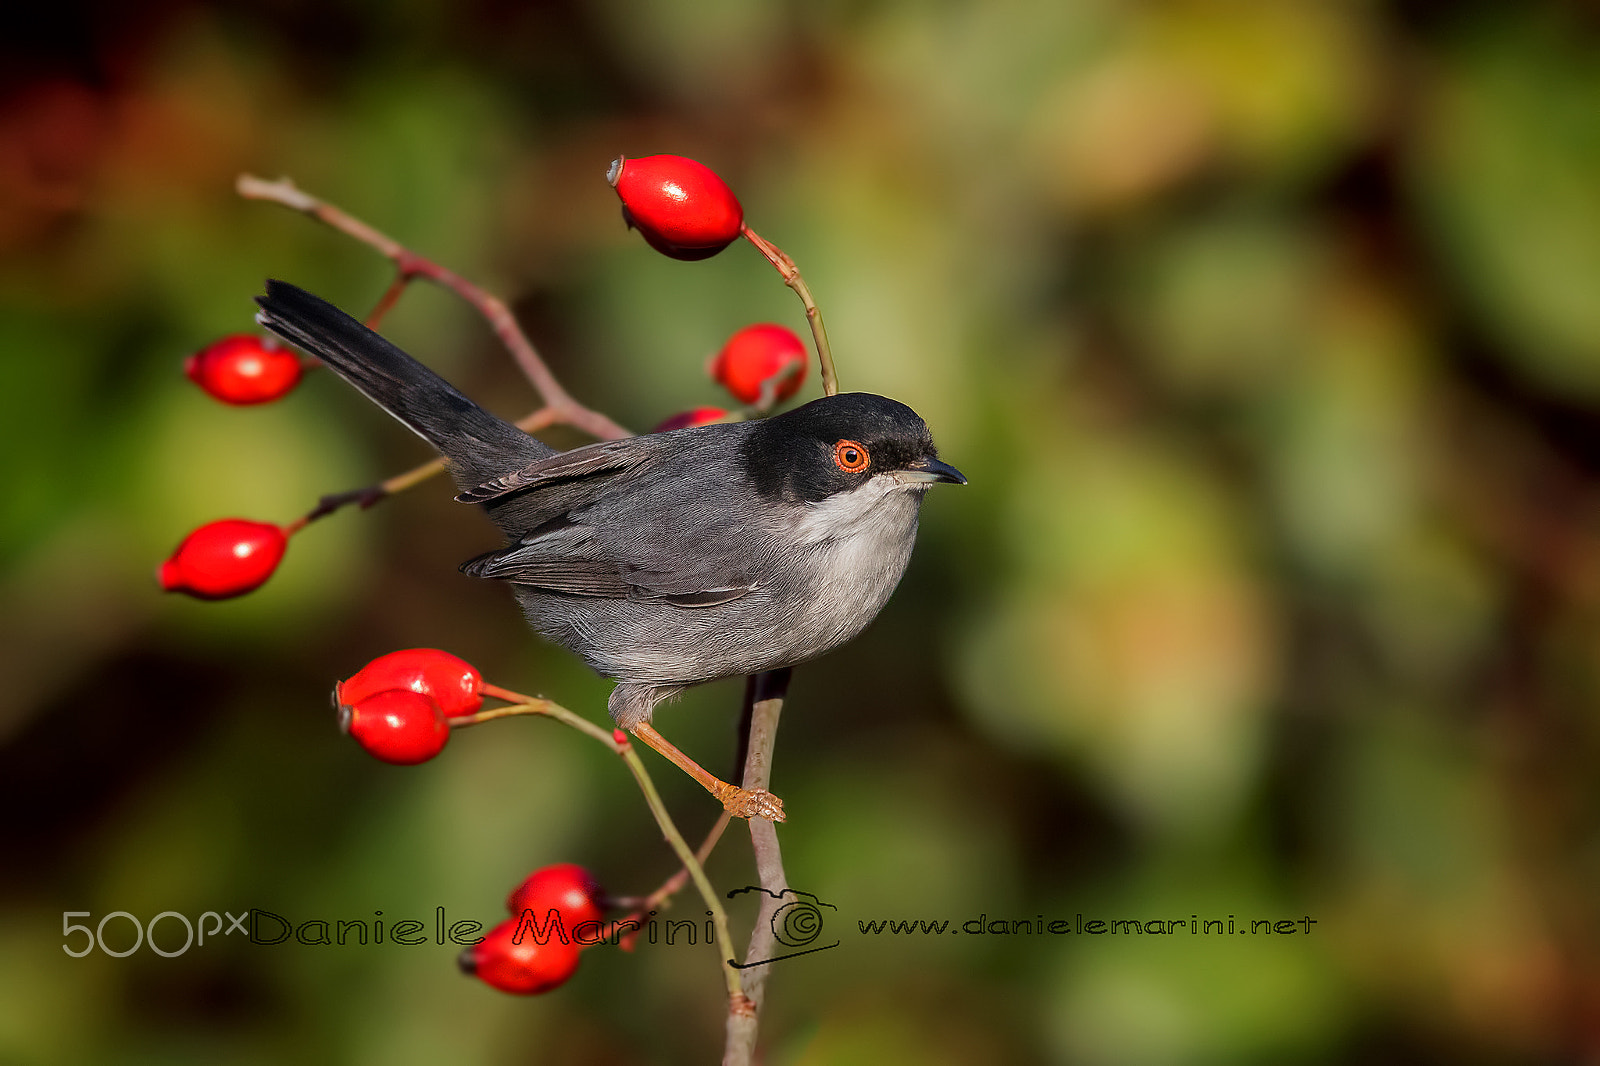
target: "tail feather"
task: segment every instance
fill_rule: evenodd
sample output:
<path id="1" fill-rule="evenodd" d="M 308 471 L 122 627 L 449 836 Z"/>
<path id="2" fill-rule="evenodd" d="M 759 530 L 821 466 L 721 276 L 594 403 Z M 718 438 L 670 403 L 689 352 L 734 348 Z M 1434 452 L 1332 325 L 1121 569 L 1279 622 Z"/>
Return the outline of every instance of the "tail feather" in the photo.
<path id="1" fill-rule="evenodd" d="M 453 477 L 466 489 L 508 471 L 553 454 L 553 449 L 509 423 L 484 410 L 421 363 L 333 305 L 293 285 L 269 279 L 266 295 L 258 298 L 257 322 L 282 338 L 311 353 L 448 458 Z"/>

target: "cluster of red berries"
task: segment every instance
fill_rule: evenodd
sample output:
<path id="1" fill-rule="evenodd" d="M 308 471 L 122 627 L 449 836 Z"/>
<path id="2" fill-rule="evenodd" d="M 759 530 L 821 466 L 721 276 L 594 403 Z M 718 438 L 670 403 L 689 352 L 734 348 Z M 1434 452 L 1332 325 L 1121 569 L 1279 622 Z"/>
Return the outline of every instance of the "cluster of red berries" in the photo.
<path id="1" fill-rule="evenodd" d="M 457 961 L 463 971 L 500 990 L 513 994 L 536 995 L 552 990 L 567 981 L 578 968 L 582 947 L 600 942 L 601 920 L 607 904 L 605 893 L 592 874 L 582 866 L 568 862 L 535 870 L 509 896 L 506 904 L 512 917 L 493 928 L 480 942 L 464 950 Z"/>
<path id="2" fill-rule="evenodd" d="M 413 765 L 430 760 L 441 752 L 450 737 L 450 719 L 475 713 L 483 703 L 483 678 L 476 668 L 457 657 L 437 649 L 421 648 L 391 652 L 372 661 L 349 679 L 335 685 L 334 700 L 339 712 L 340 728 L 377 759 L 396 765 Z"/>
<path id="3" fill-rule="evenodd" d="M 393 652 L 375 659 L 333 690 L 342 728 L 374 757 L 398 765 L 412 765 L 434 758 L 448 742 L 451 719 L 472 714 L 483 705 L 485 682 L 477 669 L 454 655 L 435 649 L 419 648 Z M 465 950 L 458 960 L 462 970 L 505 992 L 539 995 L 563 984 L 577 969 L 581 948 L 601 941 L 601 920 L 607 904 L 605 893 L 591 872 L 570 862 L 535 870 L 507 897 L 511 918 L 491 929 L 481 941 Z"/>
<path id="4" fill-rule="evenodd" d="M 452 724 L 469 725 L 487 695 L 510 698 L 504 691 L 487 685 L 475 667 L 444 651 L 422 648 L 394 652 L 377 658 L 334 688 L 341 729 L 374 757 L 396 765 L 414 765 L 437 757 L 449 740 Z M 603 942 L 603 915 L 610 902 L 591 872 L 569 862 L 537 869 L 512 892 L 506 904 L 513 915 L 460 955 L 460 968 L 501 991 L 532 996 L 560 987 L 577 971 L 582 947 Z M 634 160 L 616 159 L 606 177 L 622 200 L 624 220 L 658 250 L 677 259 L 696 260 L 713 256 L 743 234 L 772 255 L 769 247 L 745 227 L 742 207 L 730 188 L 706 166 L 682 157 L 663 155 Z M 269 578 L 283 558 L 289 538 L 323 510 L 284 525 L 231 518 L 208 523 L 191 532 L 157 571 L 161 587 L 205 599 L 224 599 L 253 591 Z M 291 393 L 314 360 L 304 360 L 273 340 L 243 333 L 222 338 L 186 359 L 185 374 L 214 399 L 237 406 L 273 402 Z M 796 393 L 806 377 L 806 346 L 795 333 L 777 324 L 759 324 L 737 331 L 707 365 L 709 374 L 739 402 L 761 413 Z M 655 428 L 657 432 L 700 426 L 736 417 L 723 408 L 706 406 L 676 415 Z M 614 735 L 620 749 L 629 743 L 621 730 Z"/>
<path id="5" fill-rule="evenodd" d="M 635 159 L 619 158 L 613 162 L 607 176 L 622 201 L 624 218 L 629 226 L 638 230 L 652 247 L 673 258 L 696 261 L 716 254 L 744 232 L 743 208 L 726 183 L 706 166 L 681 156 L 659 155 Z M 805 345 L 793 331 L 777 324 L 760 324 L 743 328 L 732 336 L 709 364 L 711 376 L 741 403 L 763 411 L 795 394 L 805 379 L 808 362 Z M 655 430 L 659 432 L 718 421 L 728 417 L 728 411 L 705 406 L 670 418 Z"/>

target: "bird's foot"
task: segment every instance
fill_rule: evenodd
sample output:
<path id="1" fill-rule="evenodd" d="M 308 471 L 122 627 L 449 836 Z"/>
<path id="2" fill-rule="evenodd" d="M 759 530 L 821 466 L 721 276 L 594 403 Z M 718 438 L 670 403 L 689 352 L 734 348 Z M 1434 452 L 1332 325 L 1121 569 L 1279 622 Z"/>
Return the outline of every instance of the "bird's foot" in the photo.
<path id="1" fill-rule="evenodd" d="M 783 822 L 786 818 L 781 798 L 764 789 L 747 789 L 724 782 L 718 781 L 711 791 L 723 804 L 725 809 L 734 816 L 744 818 L 760 818 L 775 822 Z"/>

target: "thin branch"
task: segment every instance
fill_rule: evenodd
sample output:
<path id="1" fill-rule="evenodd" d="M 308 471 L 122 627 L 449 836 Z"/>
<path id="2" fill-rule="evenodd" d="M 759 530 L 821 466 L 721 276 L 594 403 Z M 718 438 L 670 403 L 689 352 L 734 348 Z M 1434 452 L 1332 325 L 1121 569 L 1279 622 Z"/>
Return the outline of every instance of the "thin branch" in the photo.
<path id="1" fill-rule="evenodd" d="M 717 937 L 721 964 L 728 993 L 730 1018 L 745 1011 L 747 1002 L 742 988 L 740 973 L 732 964 L 732 942 L 725 909 L 705 874 L 703 868 L 672 821 L 642 761 L 631 743 L 622 744 L 620 753 L 639 786 L 668 843 L 678 855 L 711 914 Z"/>
<path id="2" fill-rule="evenodd" d="M 772 921 L 788 885 L 774 823 L 753 817 L 749 823 L 758 876 L 763 892 L 745 961 L 748 968 L 740 970 L 745 1011 L 730 1011 L 726 1026 L 726 1039 L 723 1066 L 749 1066 L 754 1060 L 760 1009 L 764 1001 L 768 966 L 748 964 L 773 956 L 777 940 Z M 753 676 L 748 679 L 745 698 L 750 720 L 742 785 L 748 789 L 768 789 L 778 722 L 792 672 L 789 667 Z"/>
<path id="3" fill-rule="evenodd" d="M 410 278 L 398 272 L 396 276 L 369 313 L 364 322 L 368 328 L 376 331 L 384 318 L 395 305 L 408 286 Z"/>
<path id="4" fill-rule="evenodd" d="M 446 461 L 440 457 L 426 463 L 377 483 L 355 489 L 323 496 L 311 511 L 285 526 L 286 532 L 293 534 L 311 522 L 327 516 L 349 505 L 357 505 L 363 511 L 391 495 L 410 488 L 446 470 Z M 514 423 L 526 432 L 534 433 L 556 423 L 560 419 L 554 409 L 547 406 L 542 407 Z"/>
<path id="5" fill-rule="evenodd" d="M 689 880 L 689 873 L 687 867 L 681 867 L 648 896 L 612 898 L 614 905 L 633 912 L 611 924 L 641 919 L 645 913 L 660 907 L 678 893 Z M 733 816 L 724 809 L 694 854 L 703 866 L 723 835 Z M 625 948 L 637 932 L 624 939 Z"/>
<path id="6" fill-rule="evenodd" d="M 576 402 L 554 377 L 503 301 L 446 268 L 418 254 L 364 222 L 302 190 L 287 178 L 270 181 L 246 174 L 238 177 L 235 190 L 244 198 L 274 202 L 306 214 L 380 252 L 394 263 L 398 275 L 368 320 L 381 319 L 398 295 L 398 289 L 418 276 L 450 289 L 476 309 L 487 321 L 538 392 L 545 406 L 556 414 L 552 421 L 569 424 L 601 439 L 619 439 L 633 435 L 606 416 Z"/>
<path id="7" fill-rule="evenodd" d="M 687 867 L 683 867 L 647 897 L 642 903 L 642 908 L 647 911 L 659 907 L 679 891 L 689 879 L 690 873 Z M 717 820 L 696 852 L 696 858 L 703 866 L 725 832 L 733 817 L 731 813 L 725 810 L 719 813 Z"/>
<path id="8" fill-rule="evenodd" d="M 538 715 L 553 718 L 599 741 L 616 753 L 621 743 L 616 732 L 609 732 L 585 718 L 550 700 L 540 697 L 532 697 L 484 682 L 481 689 L 484 695 L 507 701 L 508 706 L 483 710 L 474 714 L 448 719 L 452 728 L 470 726 L 505 717 L 524 715 Z"/>
<path id="9" fill-rule="evenodd" d="M 689 882 L 690 874 L 687 867 L 681 867 L 648 897 L 633 897 L 612 901 L 618 906 L 629 908 L 629 913 L 608 923 L 602 930 L 600 939 L 609 939 L 626 924 L 631 923 L 633 927 L 617 941 L 621 950 L 632 952 L 645 920 L 663 906 Z M 696 858 L 703 866 L 731 821 L 732 815 L 724 811 L 696 852 Z"/>

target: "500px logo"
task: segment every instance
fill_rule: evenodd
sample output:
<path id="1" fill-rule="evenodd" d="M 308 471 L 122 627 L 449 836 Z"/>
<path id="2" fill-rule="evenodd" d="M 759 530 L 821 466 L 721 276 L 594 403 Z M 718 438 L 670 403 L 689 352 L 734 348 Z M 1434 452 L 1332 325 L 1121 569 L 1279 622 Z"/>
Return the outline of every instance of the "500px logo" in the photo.
<path id="1" fill-rule="evenodd" d="M 195 923 L 178 911 L 163 911 L 143 924 L 130 912 L 118 910 L 104 915 L 92 929 L 89 925 L 73 923 L 72 918 L 92 918 L 92 911 L 63 911 L 63 951 L 70 956 L 80 959 L 97 949 L 110 957 L 121 958 L 132 954 L 147 944 L 156 954 L 169 958 L 181 956 L 193 946 L 204 944 L 207 936 L 230 935 L 235 931 L 250 935 L 245 923 L 250 914 L 248 910 L 237 916 L 227 912 L 205 911 Z M 117 950 L 107 946 L 105 935 L 107 923 L 115 919 L 122 919 L 133 928 L 132 946 Z M 165 920 L 181 923 L 185 933 L 182 946 L 170 951 L 156 943 L 156 928 Z M 76 950 L 67 941 L 79 932 L 86 938 L 81 949 Z M 223 933 L 223 915 L 230 923 Z M 207 928 L 208 918 L 212 924 Z"/>

